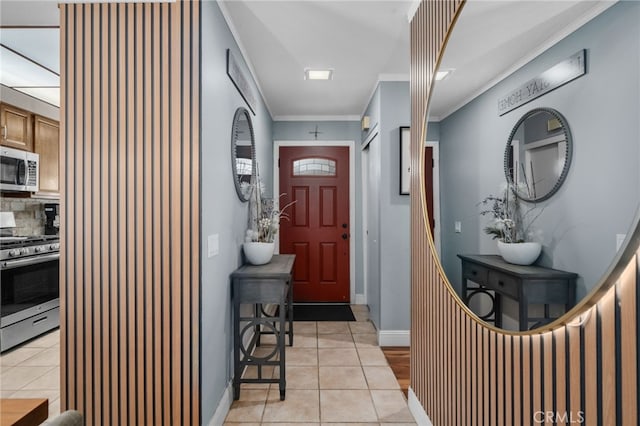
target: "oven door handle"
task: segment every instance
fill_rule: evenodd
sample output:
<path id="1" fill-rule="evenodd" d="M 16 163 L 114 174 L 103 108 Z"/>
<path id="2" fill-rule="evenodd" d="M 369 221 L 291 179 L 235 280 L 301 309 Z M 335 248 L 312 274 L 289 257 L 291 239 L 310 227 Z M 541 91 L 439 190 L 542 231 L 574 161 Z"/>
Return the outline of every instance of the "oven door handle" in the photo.
<path id="1" fill-rule="evenodd" d="M 2 261 L 0 270 L 4 270 L 11 269 L 24 266 L 28 266 L 46 262 L 54 260 L 58 260 L 60 255 L 58 251 L 57 253 L 53 253 L 30 257 L 26 258 L 11 260 Z"/>

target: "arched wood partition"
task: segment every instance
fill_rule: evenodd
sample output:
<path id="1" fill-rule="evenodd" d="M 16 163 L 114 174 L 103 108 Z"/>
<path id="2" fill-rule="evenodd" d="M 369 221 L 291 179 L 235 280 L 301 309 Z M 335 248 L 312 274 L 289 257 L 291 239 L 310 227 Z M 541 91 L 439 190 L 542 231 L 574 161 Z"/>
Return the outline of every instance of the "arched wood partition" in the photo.
<path id="1" fill-rule="evenodd" d="M 545 329 L 527 334 L 510 334 L 477 321 L 456 299 L 446 280 L 428 235 L 427 216 L 421 166 L 426 129 L 425 118 L 435 71 L 451 28 L 464 3 L 460 0 L 423 0 L 411 23 L 411 78 L 412 128 L 416 129 L 411 136 L 412 169 L 411 184 L 412 269 L 411 318 L 411 387 L 418 400 L 435 425 L 495 425 L 578 424 L 583 419 L 586 425 L 637 425 L 639 400 L 638 333 L 639 329 L 636 251 L 638 247 L 638 228 L 604 284 L 571 312 L 566 322 L 554 324 Z"/>
<path id="2" fill-rule="evenodd" d="M 88 425 L 194 425 L 200 423 L 199 321 L 200 317 L 200 116 L 199 1 L 181 1 L 166 3 L 60 4 L 61 64 L 61 180 L 62 195 L 61 260 L 61 408 L 81 410 Z"/>

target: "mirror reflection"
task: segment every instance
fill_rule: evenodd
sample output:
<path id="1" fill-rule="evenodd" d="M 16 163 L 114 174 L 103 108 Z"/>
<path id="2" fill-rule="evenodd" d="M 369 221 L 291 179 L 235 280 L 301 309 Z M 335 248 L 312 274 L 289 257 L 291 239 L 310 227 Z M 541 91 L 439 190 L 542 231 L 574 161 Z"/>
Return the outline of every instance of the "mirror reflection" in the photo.
<path id="1" fill-rule="evenodd" d="M 557 111 L 550 108 L 538 108 L 528 112 L 517 122 L 508 139 L 505 154 L 505 176 L 519 198 L 528 201 L 542 201 L 552 196 L 560 187 L 569 170 L 571 160 L 572 146 L 571 134 L 566 119 Z"/>
<path id="2" fill-rule="evenodd" d="M 467 2 L 453 30 L 439 68 L 450 72 L 447 78 L 436 82 L 430 105 L 426 145 L 436 147 L 434 174 L 439 187 L 435 189 L 435 242 L 444 272 L 459 297 L 479 318 L 508 330 L 523 331 L 540 327 L 561 316 L 600 284 L 631 231 L 640 200 L 640 129 L 636 121 L 640 113 L 640 3 L 620 1 L 612 5 L 599 2 Z M 586 73 L 500 116 L 498 100 L 583 49 L 586 53 Z M 527 26 L 508 26 L 509 36 L 497 34 L 494 30 L 514 16 L 527 16 Z M 517 226 L 521 231 L 510 241 L 501 234 Z M 588 15 L 596 16 L 589 21 L 581 18 Z"/>
<path id="3" fill-rule="evenodd" d="M 251 180 L 255 166 L 255 145 L 253 129 L 250 114 L 245 108 L 238 108 L 235 114 L 233 123 L 231 143 L 232 163 L 233 174 L 236 190 L 240 200 L 247 201 L 249 197 L 249 191 Z"/>

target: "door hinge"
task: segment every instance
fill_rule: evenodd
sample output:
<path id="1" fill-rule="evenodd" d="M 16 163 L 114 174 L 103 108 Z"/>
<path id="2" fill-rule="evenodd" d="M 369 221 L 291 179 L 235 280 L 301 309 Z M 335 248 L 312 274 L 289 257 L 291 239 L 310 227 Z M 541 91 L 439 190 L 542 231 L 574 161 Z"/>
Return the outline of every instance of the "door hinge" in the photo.
<path id="1" fill-rule="evenodd" d="M 277 163 L 279 169 L 280 167 L 280 158 L 278 158 L 278 165 Z"/>
<path id="2" fill-rule="evenodd" d="M 432 168 L 436 167 L 435 166 L 435 163 L 433 157 L 432 159 Z"/>

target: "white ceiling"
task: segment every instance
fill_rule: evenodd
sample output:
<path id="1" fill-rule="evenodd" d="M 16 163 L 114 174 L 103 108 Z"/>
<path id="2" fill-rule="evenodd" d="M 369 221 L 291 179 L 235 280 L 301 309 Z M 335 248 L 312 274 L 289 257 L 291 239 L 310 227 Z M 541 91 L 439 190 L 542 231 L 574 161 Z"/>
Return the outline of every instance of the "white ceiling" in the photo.
<path id="1" fill-rule="evenodd" d="M 218 2 L 257 81 L 272 117 L 277 120 L 326 119 L 360 119 L 379 80 L 409 80 L 409 24 L 407 16 L 415 8 L 416 0 L 223 0 Z M 615 1 L 564 0 L 556 1 L 534 0 L 468 0 L 449 42 L 440 68 L 456 69 L 448 78 L 437 83 L 431 105 L 431 119 L 442 119 L 611 5 Z M 0 0 L 0 43 L 7 48 L 0 49 L 0 82 L 56 105 L 59 92 L 55 73 L 59 73 L 58 29 L 44 28 L 18 29 L 9 26 L 59 26 L 58 8 L 55 1 L 14 1 Z M 304 81 L 304 69 L 308 67 L 334 68 L 334 79 L 330 81 Z"/>
<path id="2" fill-rule="evenodd" d="M 436 121 L 444 118 L 534 58 L 560 40 L 614 4 L 618 0 L 608 1 L 565 0 L 559 1 L 508 1 L 470 0 L 464 7 L 451 35 L 439 69 L 455 69 L 448 78 L 436 83 L 430 106 L 430 119 Z"/>
<path id="3" fill-rule="evenodd" d="M 0 5 L 0 70 L 0 83 L 6 86 L 56 106 L 60 104 L 59 74 L 60 70 L 59 49 L 59 28 L 53 28 L 59 26 L 59 13 L 57 3 L 53 1 L 13 1 L 1 0 Z"/>
<path id="4" fill-rule="evenodd" d="M 349 118 L 359 120 L 378 79 L 409 80 L 409 31 L 408 12 L 413 2 L 409 0 L 375 1 L 259 1 L 227 0 L 219 3 L 256 77 L 269 109 L 274 119 L 301 118 Z M 333 81 L 304 81 L 304 68 L 334 68 Z"/>

